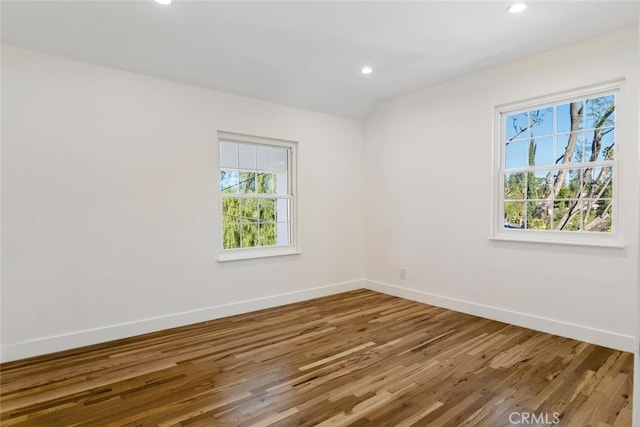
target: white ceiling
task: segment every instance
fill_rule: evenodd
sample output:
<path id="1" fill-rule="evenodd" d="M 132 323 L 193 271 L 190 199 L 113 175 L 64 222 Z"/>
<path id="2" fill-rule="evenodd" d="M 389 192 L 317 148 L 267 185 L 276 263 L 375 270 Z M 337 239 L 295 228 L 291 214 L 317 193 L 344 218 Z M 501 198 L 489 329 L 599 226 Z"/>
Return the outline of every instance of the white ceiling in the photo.
<path id="1" fill-rule="evenodd" d="M 604 33 L 638 24 L 639 1 L 529 1 L 529 8 L 521 15 L 511 15 L 505 10 L 511 1 L 433 1 L 411 2 L 389 1 L 343 1 L 235 2 L 174 0 L 172 6 L 162 6 L 151 0 L 129 1 L 5 1 L 1 3 L 1 34 L 3 43 L 162 78 L 351 118 L 363 118 L 380 100 L 415 90 L 500 63 Z M 374 67 L 374 74 L 362 76 L 358 70 L 366 63 Z"/>

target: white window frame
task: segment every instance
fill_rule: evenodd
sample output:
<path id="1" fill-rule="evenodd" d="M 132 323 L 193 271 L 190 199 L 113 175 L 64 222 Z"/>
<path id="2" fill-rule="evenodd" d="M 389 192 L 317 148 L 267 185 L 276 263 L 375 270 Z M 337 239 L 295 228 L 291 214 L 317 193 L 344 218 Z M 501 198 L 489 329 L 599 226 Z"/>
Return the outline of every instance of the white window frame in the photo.
<path id="1" fill-rule="evenodd" d="M 624 150 L 621 143 L 617 130 L 621 128 L 620 123 L 621 114 L 618 114 L 619 95 L 623 80 L 619 80 L 611 82 L 512 103 L 496 106 L 494 110 L 493 165 L 492 169 L 494 178 L 491 217 L 491 230 L 490 239 L 508 241 L 608 247 L 620 248 L 624 247 L 621 231 L 619 189 L 620 164 L 619 160 Z M 605 95 L 612 94 L 616 96 L 616 120 L 615 124 L 616 134 L 615 156 L 609 165 L 613 167 L 612 200 L 612 231 L 607 233 L 601 232 L 517 229 L 509 229 L 504 226 L 504 175 L 507 171 L 505 167 L 505 121 L 507 116 L 518 113 L 570 102 L 584 98 Z M 557 169 L 557 167 L 550 167 L 547 169 Z"/>
<path id="2" fill-rule="evenodd" d="M 297 142 L 291 141 L 219 131 L 218 136 L 218 151 L 219 157 L 217 175 L 217 189 L 219 196 L 219 207 L 218 211 L 220 239 L 218 261 L 223 262 L 230 261 L 300 254 L 298 242 L 297 209 L 297 160 L 296 156 Z M 220 172 L 222 168 L 221 147 L 224 141 L 261 146 L 282 147 L 288 150 L 288 193 L 286 197 L 289 201 L 289 245 L 243 248 L 224 249 L 224 224 L 222 218 L 223 193 L 220 189 Z M 278 198 L 282 198 L 281 194 Z"/>

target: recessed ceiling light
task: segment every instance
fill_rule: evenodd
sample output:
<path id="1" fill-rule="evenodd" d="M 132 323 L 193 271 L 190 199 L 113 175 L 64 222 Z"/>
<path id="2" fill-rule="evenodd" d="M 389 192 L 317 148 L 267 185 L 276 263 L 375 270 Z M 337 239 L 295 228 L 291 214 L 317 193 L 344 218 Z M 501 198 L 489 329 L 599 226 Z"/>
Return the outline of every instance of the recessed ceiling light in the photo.
<path id="1" fill-rule="evenodd" d="M 510 13 L 515 14 L 523 12 L 527 7 L 527 5 L 523 3 L 516 3 L 512 5 L 507 9 Z"/>
<path id="2" fill-rule="evenodd" d="M 361 68 L 361 73 L 367 75 L 372 73 L 373 71 L 373 69 L 369 66 L 365 66 Z"/>
<path id="3" fill-rule="evenodd" d="M 170 5 L 172 2 L 172 0 L 155 0 L 158 4 L 165 5 Z"/>

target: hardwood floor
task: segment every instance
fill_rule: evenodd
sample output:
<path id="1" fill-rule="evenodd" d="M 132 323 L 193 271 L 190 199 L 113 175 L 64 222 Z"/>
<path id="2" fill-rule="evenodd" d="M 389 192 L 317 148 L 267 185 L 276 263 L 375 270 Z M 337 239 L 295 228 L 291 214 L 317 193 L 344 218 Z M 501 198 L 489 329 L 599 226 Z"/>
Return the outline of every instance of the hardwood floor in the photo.
<path id="1" fill-rule="evenodd" d="M 527 425 L 606 426 L 630 426 L 633 355 L 364 290 L 356 291 L 60 353 L 1 365 L 1 422 L 3 426 L 29 425 L 38 426 L 104 425 L 265 426 L 482 426 Z"/>

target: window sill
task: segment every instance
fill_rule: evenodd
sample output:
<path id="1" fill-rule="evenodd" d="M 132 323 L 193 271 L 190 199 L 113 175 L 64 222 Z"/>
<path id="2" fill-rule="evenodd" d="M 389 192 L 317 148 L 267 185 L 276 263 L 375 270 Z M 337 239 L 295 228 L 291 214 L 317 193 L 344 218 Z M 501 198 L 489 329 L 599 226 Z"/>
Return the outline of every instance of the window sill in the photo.
<path id="1" fill-rule="evenodd" d="M 217 259 L 218 262 L 223 262 L 254 259 L 283 256 L 298 255 L 302 253 L 302 252 L 293 247 L 287 247 L 283 248 L 254 249 L 238 250 L 230 250 L 220 253 Z"/>
<path id="2" fill-rule="evenodd" d="M 577 234 L 565 235 L 565 233 L 552 232 L 519 232 L 501 232 L 489 237 L 489 240 L 498 241 L 506 241 L 526 243 L 537 243 L 561 245 L 587 246 L 594 247 L 621 248 L 625 247 L 624 241 L 619 237 L 608 235 L 591 235 Z"/>

